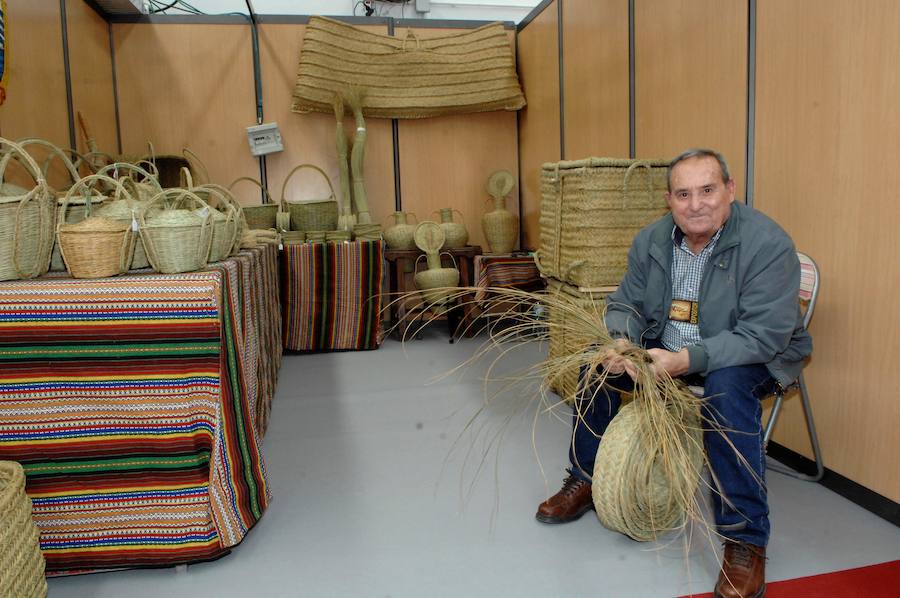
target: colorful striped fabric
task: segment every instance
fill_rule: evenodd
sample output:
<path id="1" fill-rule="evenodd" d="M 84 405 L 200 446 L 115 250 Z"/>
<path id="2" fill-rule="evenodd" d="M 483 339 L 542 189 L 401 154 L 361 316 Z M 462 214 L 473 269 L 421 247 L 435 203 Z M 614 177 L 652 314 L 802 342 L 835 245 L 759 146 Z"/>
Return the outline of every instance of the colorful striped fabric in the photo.
<path id="1" fill-rule="evenodd" d="M 0 458 L 22 462 L 49 574 L 139 566 L 168 565 L 218 557 L 240 541 L 261 516 L 270 499 L 261 447 L 260 402 L 270 402 L 275 381 L 265 380 L 278 358 L 263 355 L 272 345 L 259 330 L 277 325 L 278 310 L 261 300 L 271 289 L 277 260 L 274 248 L 249 250 L 197 273 L 132 275 L 100 280 L 48 278 L 0 283 Z"/>
<path id="2" fill-rule="evenodd" d="M 383 261 L 383 241 L 356 241 L 349 243 L 314 243 L 288 244 L 284 246 L 282 287 L 283 301 L 284 348 L 292 350 L 311 351 L 350 349 L 355 350 L 374 349 L 378 347 L 379 339 Z"/>
<path id="3" fill-rule="evenodd" d="M 480 301 L 486 299 L 486 288 L 491 287 L 519 287 L 542 282 L 540 275 L 532 256 L 501 256 L 479 255 L 474 257 L 474 267 L 477 290 L 475 300 Z"/>

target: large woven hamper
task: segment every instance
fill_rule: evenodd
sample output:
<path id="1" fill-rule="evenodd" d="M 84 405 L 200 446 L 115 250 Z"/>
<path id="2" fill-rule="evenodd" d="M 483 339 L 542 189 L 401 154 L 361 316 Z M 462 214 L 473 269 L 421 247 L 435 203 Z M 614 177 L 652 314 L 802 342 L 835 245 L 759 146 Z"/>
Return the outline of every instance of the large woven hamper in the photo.
<path id="1" fill-rule="evenodd" d="M 583 350 L 598 340 L 586 334 L 580 335 L 566 329 L 566 314 L 549 306 L 547 311 L 549 336 L 548 349 L 548 360 L 561 359 Z M 562 294 L 575 304 L 585 309 L 603 311 L 606 292 L 579 292 L 578 289 L 554 279 L 547 279 L 547 294 Z M 579 367 L 573 366 L 568 368 L 562 373 L 546 380 L 547 385 L 568 404 L 573 403 L 579 380 Z"/>
<path id="2" fill-rule="evenodd" d="M 582 160 L 543 164 L 541 178 L 540 243 L 536 261 L 543 274 L 584 289 L 590 289 L 619 284 L 626 270 L 628 249 L 637 232 L 666 213 L 668 208 L 665 200 L 667 161 L 590 158 Z"/>
<path id="3" fill-rule="evenodd" d="M 0 598 L 27 598 L 47 596 L 47 584 L 44 576 L 45 562 L 39 547 L 39 532 L 31 517 L 32 507 L 31 502 L 25 492 L 25 477 L 21 464 L 11 461 L 0 461 Z"/>

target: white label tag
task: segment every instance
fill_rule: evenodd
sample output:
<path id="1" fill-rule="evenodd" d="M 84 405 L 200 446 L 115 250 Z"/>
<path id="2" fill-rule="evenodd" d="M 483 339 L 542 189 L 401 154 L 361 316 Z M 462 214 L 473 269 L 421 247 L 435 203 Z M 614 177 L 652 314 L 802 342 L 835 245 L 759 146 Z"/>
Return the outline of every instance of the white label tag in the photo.
<path id="1" fill-rule="evenodd" d="M 203 207 L 197 211 L 197 213 L 200 217 L 205 218 L 209 215 L 209 208 L 207 207 Z"/>
<path id="2" fill-rule="evenodd" d="M 133 215 L 131 223 L 131 229 L 132 231 L 137 232 L 139 227 L 138 228 L 138 223 L 134 216 L 135 215 Z"/>

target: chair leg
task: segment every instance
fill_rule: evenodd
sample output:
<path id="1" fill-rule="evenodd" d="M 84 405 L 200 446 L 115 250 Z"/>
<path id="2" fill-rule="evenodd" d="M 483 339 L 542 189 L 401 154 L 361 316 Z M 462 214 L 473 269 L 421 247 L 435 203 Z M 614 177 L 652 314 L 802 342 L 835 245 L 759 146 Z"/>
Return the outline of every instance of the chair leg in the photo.
<path id="1" fill-rule="evenodd" d="M 767 468 L 792 477 L 806 481 L 817 482 L 824 476 L 824 466 L 820 447 L 817 436 L 807 389 L 802 373 L 798 380 L 801 399 L 806 421 L 807 429 L 814 455 L 816 467 L 815 475 L 803 474 L 789 467 L 779 464 L 772 464 Z M 776 401 L 765 432 L 764 441 L 767 446 L 770 437 L 783 400 L 783 391 L 779 390 L 776 394 Z"/>

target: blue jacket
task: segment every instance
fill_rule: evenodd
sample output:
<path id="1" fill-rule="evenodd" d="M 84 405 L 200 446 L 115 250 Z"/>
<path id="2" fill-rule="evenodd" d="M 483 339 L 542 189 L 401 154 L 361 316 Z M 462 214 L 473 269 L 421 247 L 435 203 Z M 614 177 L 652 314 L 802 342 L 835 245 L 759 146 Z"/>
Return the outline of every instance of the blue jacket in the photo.
<path id="1" fill-rule="evenodd" d="M 762 213 L 735 201 L 732 205 L 731 212 L 704 272 L 699 294 L 698 321 L 702 343 L 688 348 L 690 362 L 689 373 L 705 373 L 725 367 L 752 364 L 764 364 L 779 383 L 786 385 L 796 379 L 812 349 L 812 340 L 803 326 L 799 302 L 800 266 L 793 243 L 781 227 Z M 613 336 L 626 336 L 633 341 L 661 338 L 672 300 L 671 270 L 674 218 L 669 214 L 637 233 L 629 252 L 627 271 L 618 289 L 607 298 L 606 326 Z"/>

